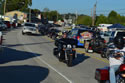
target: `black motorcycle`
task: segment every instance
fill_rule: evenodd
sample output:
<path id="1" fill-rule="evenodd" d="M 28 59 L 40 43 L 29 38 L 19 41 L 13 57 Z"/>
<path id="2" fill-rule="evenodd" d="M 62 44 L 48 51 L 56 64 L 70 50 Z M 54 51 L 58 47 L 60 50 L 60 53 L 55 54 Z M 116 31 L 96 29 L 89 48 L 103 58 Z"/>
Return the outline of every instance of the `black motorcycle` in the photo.
<path id="1" fill-rule="evenodd" d="M 104 47 L 102 52 L 101 55 L 102 58 L 106 58 L 109 59 L 109 55 L 113 52 L 110 50 L 115 48 L 113 44 L 114 43 L 107 43 L 106 47 Z"/>
<path id="2" fill-rule="evenodd" d="M 72 63 L 73 61 L 76 57 L 76 50 L 75 50 L 77 42 L 76 40 L 67 38 L 63 39 L 64 38 L 60 39 L 59 39 L 55 41 L 56 48 L 54 48 L 54 55 L 56 55 L 61 63 L 62 61 L 65 62 L 66 62 L 67 66 L 72 66 Z"/>

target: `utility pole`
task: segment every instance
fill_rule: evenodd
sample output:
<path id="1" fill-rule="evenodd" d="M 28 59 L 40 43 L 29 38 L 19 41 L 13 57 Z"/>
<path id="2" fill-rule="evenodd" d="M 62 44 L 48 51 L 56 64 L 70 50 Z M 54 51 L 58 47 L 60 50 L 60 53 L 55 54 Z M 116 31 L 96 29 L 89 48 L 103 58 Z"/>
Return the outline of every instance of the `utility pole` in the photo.
<path id="1" fill-rule="evenodd" d="M 59 15 L 57 11 L 57 20 L 58 22 Z"/>
<path id="2" fill-rule="evenodd" d="M 31 9 L 29 7 L 29 22 L 31 22 Z"/>
<path id="3" fill-rule="evenodd" d="M 96 2 L 93 9 L 93 13 L 92 22 L 92 26 L 96 25 L 95 24 L 96 16 L 96 12 L 97 0 Z"/>
<path id="4" fill-rule="evenodd" d="M 31 9 L 29 5 L 29 22 L 31 22 Z M 30 0 L 27 1 L 30 3 Z"/>
<path id="5" fill-rule="evenodd" d="M 4 16 L 6 12 L 6 4 L 7 0 L 5 0 L 4 5 Z"/>
<path id="6" fill-rule="evenodd" d="M 78 14 L 77 10 L 76 13 L 76 23 L 77 25 Z"/>

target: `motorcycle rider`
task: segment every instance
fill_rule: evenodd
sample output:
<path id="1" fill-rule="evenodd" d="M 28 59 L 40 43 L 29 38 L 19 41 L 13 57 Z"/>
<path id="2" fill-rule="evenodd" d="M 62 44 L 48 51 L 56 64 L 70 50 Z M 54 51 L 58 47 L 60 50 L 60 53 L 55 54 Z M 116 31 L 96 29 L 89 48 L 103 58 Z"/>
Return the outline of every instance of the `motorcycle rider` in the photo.
<path id="1" fill-rule="evenodd" d="M 124 60 L 124 54 L 125 50 L 124 45 L 124 41 L 123 37 L 118 36 L 116 37 L 115 37 L 113 42 L 115 47 L 115 48 L 112 49 L 118 51 L 120 51 L 116 53 L 116 55 L 114 54 L 110 55 L 109 58 L 110 72 L 110 83 L 116 83 L 116 78 L 115 73 L 118 69 L 121 64 L 123 64 Z M 117 55 L 121 55 L 119 56 L 115 56 Z"/>
<path id="2" fill-rule="evenodd" d="M 65 55 L 62 48 L 63 48 L 63 44 L 65 43 L 68 38 L 67 39 L 67 35 L 66 31 L 63 31 L 62 33 L 62 37 L 61 38 L 56 40 L 56 43 L 58 43 L 58 51 L 60 51 L 60 61 L 62 61 L 65 57 Z"/>
<path id="3" fill-rule="evenodd" d="M 63 33 L 62 31 L 62 38 L 67 38 L 67 34 L 65 30 Z"/>

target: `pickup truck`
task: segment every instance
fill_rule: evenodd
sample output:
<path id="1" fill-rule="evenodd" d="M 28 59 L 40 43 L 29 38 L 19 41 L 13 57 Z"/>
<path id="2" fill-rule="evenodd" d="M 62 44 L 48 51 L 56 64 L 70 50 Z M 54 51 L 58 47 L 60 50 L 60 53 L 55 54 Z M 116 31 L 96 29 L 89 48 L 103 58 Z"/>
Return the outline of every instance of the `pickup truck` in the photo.
<path id="1" fill-rule="evenodd" d="M 2 32 L 0 32 L 0 51 L 2 51 L 2 43 L 3 37 Z"/>

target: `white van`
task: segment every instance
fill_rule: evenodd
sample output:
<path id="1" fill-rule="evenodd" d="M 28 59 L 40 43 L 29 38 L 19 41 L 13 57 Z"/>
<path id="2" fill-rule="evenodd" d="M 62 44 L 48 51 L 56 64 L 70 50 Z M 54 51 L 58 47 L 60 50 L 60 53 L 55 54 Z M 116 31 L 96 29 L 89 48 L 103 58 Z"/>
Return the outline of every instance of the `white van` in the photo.
<path id="1" fill-rule="evenodd" d="M 108 30 L 108 28 L 106 28 L 113 25 L 111 24 L 99 24 L 98 30 L 99 29 L 103 32 L 109 31 Z"/>

